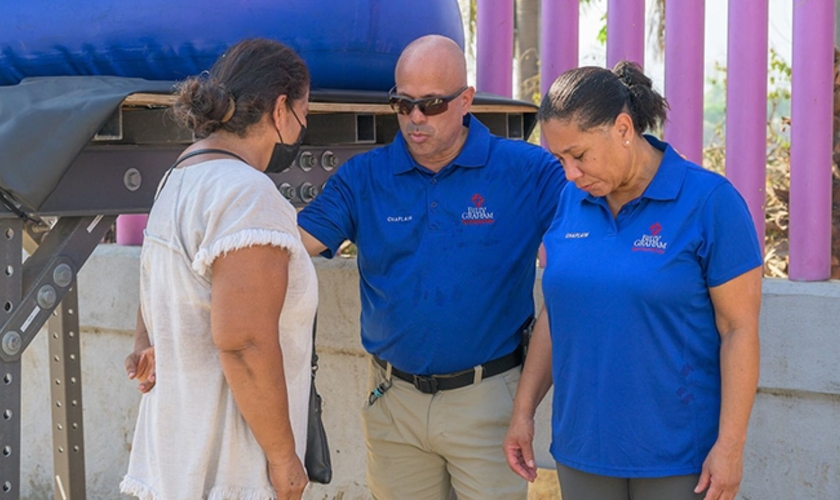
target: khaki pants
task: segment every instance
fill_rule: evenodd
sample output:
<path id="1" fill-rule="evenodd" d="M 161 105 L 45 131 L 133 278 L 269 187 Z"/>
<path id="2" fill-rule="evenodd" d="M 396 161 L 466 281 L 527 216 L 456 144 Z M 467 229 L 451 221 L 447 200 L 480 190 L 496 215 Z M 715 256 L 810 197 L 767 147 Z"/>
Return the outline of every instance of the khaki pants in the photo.
<path id="1" fill-rule="evenodd" d="M 453 490 L 459 500 L 514 500 L 527 498 L 527 483 L 511 471 L 507 465 L 502 447 L 512 411 L 512 402 L 520 376 L 520 368 L 515 368 L 472 385 L 431 395 L 422 393 L 407 382 L 394 378 L 392 387 L 372 405 L 364 404 L 362 419 L 367 448 L 367 483 L 376 500 L 449 500 Z M 369 371 L 368 392 L 385 380 L 385 371 L 371 360 Z"/>

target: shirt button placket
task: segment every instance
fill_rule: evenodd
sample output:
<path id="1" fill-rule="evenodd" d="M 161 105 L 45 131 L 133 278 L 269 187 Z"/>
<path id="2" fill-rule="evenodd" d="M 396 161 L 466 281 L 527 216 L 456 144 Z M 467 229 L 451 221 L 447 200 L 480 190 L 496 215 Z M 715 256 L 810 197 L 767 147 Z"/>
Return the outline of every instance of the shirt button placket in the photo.
<path id="1" fill-rule="evenodd" d="M 439 218 L 438 201 L 437 178 L 433 176 L 430 182 L 428 211 L 429 209 L 429 229 L 436 230 L 441 227 L 441 222 Z"/>

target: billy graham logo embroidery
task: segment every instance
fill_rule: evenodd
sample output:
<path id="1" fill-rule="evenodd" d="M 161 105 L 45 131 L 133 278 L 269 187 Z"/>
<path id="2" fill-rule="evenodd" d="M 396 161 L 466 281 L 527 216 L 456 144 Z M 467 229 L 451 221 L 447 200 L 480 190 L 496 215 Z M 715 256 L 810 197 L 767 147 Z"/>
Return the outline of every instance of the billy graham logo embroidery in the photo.
<path id="1" fill-rule="evenodd" d="M 477 193 L 472 196 L 471 201 L 474 206 L 468 207 L 466 212 L 462 212 L 462 224 L 491 224 L 495 222 L 494 217 L 494 213 L 488 211 L 487 207 L 484 206 L 485 200 L 483 196 Z"/>
<path id="2" fill-rule="evenodd" d="M 662 237 L 659 233 L 662 231 L 662 227 L 660 223 L 656 222 L 649 227 L 650 234 L 644 235 L 635 241 L 632 248 L 633 251 L 643 251 L 664 254 L 668 243 L 662 241 Z"/>

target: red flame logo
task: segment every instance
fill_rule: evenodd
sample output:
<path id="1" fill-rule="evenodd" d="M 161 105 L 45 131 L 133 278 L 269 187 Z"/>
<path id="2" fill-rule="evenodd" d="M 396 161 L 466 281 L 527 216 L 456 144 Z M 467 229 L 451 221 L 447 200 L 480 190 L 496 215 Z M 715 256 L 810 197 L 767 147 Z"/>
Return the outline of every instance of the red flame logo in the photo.
<path id="1" fill-rule="evenodd" d="M 653 224 L 652 224 L 649 229 L 652 235 L 655 236 L 659 233 L 661 232 L 662 228 L 661 224 L 657 222 Z"/>
<path id="2" fill-rule="evenodd" d="M 472 196 L 471 200 L 475 206 L 479 208 L 483 205 L 485 200 L 480 194 L 477 193 Z"/>

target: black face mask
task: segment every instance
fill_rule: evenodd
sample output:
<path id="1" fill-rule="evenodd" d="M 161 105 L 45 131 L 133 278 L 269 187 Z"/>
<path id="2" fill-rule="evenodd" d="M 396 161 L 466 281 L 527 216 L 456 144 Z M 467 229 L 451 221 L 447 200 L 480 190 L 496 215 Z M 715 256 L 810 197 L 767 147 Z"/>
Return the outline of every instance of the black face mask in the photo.
<path id="1" fill-rule="evenodd" d="M 306 127 L 300 121 L 291 106 L 290 109 L 301 127 L 301 130 L 297 139 L 293 144 L 286 144 L 282 142 L 282 136 L 278 133 L 281 141 L 275 145 L 272 155 L 266 168 L 265 173 L 280 173 L 288 170 L 296 158 L 300 149 L 303 140 L 306 133 Z"/>

